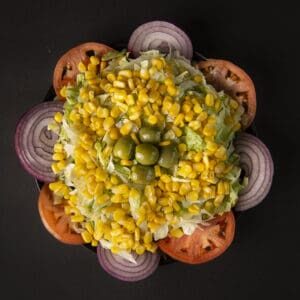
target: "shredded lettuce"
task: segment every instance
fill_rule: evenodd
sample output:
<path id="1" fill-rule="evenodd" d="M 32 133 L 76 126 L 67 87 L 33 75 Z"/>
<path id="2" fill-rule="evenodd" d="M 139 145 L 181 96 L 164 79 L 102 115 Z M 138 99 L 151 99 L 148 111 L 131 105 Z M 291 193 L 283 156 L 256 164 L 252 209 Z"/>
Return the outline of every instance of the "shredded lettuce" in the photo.
<path id="1" fill-rule="evenodd" d="M 130 179 L 130 169 L 127 167 L 122 166 L 118 164 L 114 164 L 114 173 L 119 177 L 125 182 L 128 183 Z"/>
<path id="2" fill-rule="evenodd" d="M 68 86 L 66 89 L 66 99 L 68 103 L 72 105 L 76 104 L 78 100 L 77 100 L 79 95 L 79 91 L 78 87 L 76 87 Z"/>
<path id="3" fill-rule="evenodd" d="M 205 146 L 205 143 L 203 139 L 200 135 L 190 128 L 189 127 L 185 127 L 186 141 L 187 149 L 190 150 L 200 151 L 204 150 Z"/>
<path id="4" fill-rule="evenodd" d="M 231 208 L 236 205 L 237 199 L 238 201 L 238 196 L 239 192 L 247 186 L 248 182 L 248 178 L 246 177 L 245 176 L 242 182 L 240 182 L 241 168 L 235 165 L 232 169 L 225 177 L 230 183 L 230 192 L 229 196 L 226 197 L 221 205 L 216 210 L 216 212 L 220 213 L 221 212 L 225 212 L 230 211 Z"/>
<path id="5" fill-rule="evenodd" d="M 67 186 L 71 186 L 74 187 L 74 185 L 72 175 L 73 167 L 74 169 L 75 165 L 74 163 L 69 163 L 71 164 L 68 164 L 66 168 L 64 170 L 64 180 Z"/>
<path id="6" fill-rule="evenodd" d="M 156 241 L 164 238 L 167 237 L 168 233 L 168 224 L 164 223 L 166 224 L 161 225 L 154 233 L 154 240 Z"/>
<path id="7" fill-rule="evenodd" d="M 126 51 L 124 48 L 122 51 L 118 51 L 114 50 L 108 52 L 103 55 L 101 59 L 103 61 L 107 61 L 122 57 L 125 55 Z"/>
<path id="8" fill-rule="evenodd" d="M 104 148 L 102 143 L 99 141 L 95 143 L 94 148 L 96 149 L 97 153 L 97 157 L 100 163 L 104 169 L 106 169 L 108 165 L 109 161 L 109 158 L 105 157 L 105 155 L 103 153 L 103 148 Z"/>
<path id="9" fill-rule="evenodd" d="M 70 126 L 68 124 L 65 119 L 62 122 L 61 130 L 60 135 L 60 139 L 66 142 L 67 141 L 74 145 L 77 143 L 78 137 L 78 133 Z"/>
<path id="10" fill-rule="evenodd" d="M 141 196 L 140 194 L 135 197 L 131 196 L 129 196 L 129 198 L 130 212 L 132 216 L 135 220 L 138 219 L 138 209 L 140 208 L 141 200 Z"/>
<path id="11" fill-rule="evenodd" d="M 138 264 L 137 263 L 134 257 L 130 252 L 123 250 L 116 254 L 115 254 L 130 262 L 134 264 Z M 102 247 L 106 249 L 111 249 L 112 245 L 112 243 L 104 239 L 100 239 L 100 241 L 99 241 Z"/>

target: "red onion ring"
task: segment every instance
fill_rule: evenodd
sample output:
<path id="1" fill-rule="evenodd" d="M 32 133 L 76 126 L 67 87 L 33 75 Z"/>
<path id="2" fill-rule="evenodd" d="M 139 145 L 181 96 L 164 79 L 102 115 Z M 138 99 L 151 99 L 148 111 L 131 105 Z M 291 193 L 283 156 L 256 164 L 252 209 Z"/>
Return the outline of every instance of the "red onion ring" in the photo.
<path id="1" fill-rule="evenodd" d="M 122 258 L 121 256 L 113 254 L 109 249 L 103 248 L 99 243 L 97 250 L 97 254 L 99 262 L 103 269 L 112 276 L 118 279 L 129 282 L 133 282 L 141 280 L 146 278 L 150 276 L 157 268 L 159 264 L 160 256 L 159 254 L 155 253 L 146 252 L 142 255 L 138 255 L 135 253 L 132 254 L 137 263 L 135 264 Z"/>
<path id="2" fill-rule="evenodd" d="M 153 21 L 144 24 L 138 27 L 132 34 L 129 40 L 128 49 L 132 52 L 134 56 L 138 56 L 141 51 L 145 51 L 155 49 L 159 50 L 162 52 L 169 52 L 170 48 L 178 50 L 180 54 L 184 56 L 190 60 L 193 55 L 193 49 L 191 41 L 184 31 L 179 28 L 173 24 L 168 22 L 162 21 Z"/>
<path id="3" fill-rule="evenodd" d="M 237 204 L 234 208 L 238 211 L 243 211 L 258 205 L 266 196 L 271 188 L 274 171 L 274 164 L 270 152 L 263 142 L 251 134 L 245 133 L 240 134 L 235 142 L 236 151 L 240 156 L 240 163 L 241 167 L 245 172 L 249 179 L 249 183 L 245 189 L 241 191 Z"/>
<path id="4" fill-rule="evenodd" d="M 49 102 L 44 102 L 35 106 L 23 115 L 17 126 L 15 134 L 15 149 L 21 163 L 25 170 L 33 176 L 42 181 L 47 182 L 55 181 L 55 175 L 51 169 L 53 149 L 53 147 L 58 137 L 55 133 L 48 131 L 47 127 L 50 122 L 53 122 L 53 118 L 56 112 L 63 112 L 63 102 L 51 101 Z"/>

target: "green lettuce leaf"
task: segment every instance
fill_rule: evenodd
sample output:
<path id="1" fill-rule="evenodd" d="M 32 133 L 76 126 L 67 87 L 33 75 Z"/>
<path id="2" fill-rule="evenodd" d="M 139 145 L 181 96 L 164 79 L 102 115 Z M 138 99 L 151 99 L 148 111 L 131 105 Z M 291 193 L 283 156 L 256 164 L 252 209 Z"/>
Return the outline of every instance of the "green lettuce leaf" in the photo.
<path id="1" fill-rule="evenodd" d="M 130 179 L 130 169 L 127 167 L 122 166 L 118 164 L 114 164 L 114 170 L 113 172 L 125 182 L 128 183 Z"/>
<path id="2" fill-rule="evenodd" d="M 189 127 L 185 127 L 186 141 L 187 149 L 190 150 L 200 151 L 204 150 L 205 146 L 205 143 L 202 137 L 190 128 Z"/>
<path id="3" fill-rule="evenodd" d="M 106 169 L 108 165 L 109 161 L 109 158 L 104 156 L 103 152 L 104 144 L 99 141 L 97 141 L 94 145 L 95 150 L 96 148 L 97 154 L 97 158 L 100 163 L 104 169 Z"/>
<path id="4" fill-rule="evenodd" d="M 118 51 L 114 50 L 110 51 L 103 55 L 101 59 L 103 60 L 101 61 L 107 61 L 122 57 L 123 56 L 125 55 L 126 51 L 124 48 L 122 51 Z"/>

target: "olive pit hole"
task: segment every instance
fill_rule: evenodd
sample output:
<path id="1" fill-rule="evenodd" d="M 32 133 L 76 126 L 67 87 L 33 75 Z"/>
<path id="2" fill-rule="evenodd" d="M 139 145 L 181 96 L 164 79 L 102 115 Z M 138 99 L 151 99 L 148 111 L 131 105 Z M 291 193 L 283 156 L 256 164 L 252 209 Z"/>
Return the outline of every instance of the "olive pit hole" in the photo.
<path id="1" fill-rule="evenodd" d="M 96 54 L 94 50 L 89 50 L 85 52 L 87 57 L 95 56 Z"/>

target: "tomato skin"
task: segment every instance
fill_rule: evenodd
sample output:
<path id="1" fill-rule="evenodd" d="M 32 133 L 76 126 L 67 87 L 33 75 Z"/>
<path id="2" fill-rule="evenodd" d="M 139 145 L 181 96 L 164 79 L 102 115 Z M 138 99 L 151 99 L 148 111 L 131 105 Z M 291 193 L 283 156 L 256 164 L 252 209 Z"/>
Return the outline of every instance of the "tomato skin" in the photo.
<path id="1" fill-rule="evenodd" d="M 40 192 L 38 202 L 38 207 L 41 220 L 43 224 L 50 234 L 63 243 L 71 245 L 79 245 L 84 243 L 84 242 L 80 234 L 77 233 L 72 230 L 69 225 L 70 223 L 69 217 L 65 214 L 63 205 L 53 205 L 53 197 L 52 193 L 49 189 L 48 184 L 44 184 Z"/>
<path id="2" fill-rule="evenodd" d="M 245 113 L 247 117 L 243 125 L 245 129 L 250 126 L 254 119 L 256 114 L 256 92 L 254 84 L 252 80 L 248 74 L 242 69 L 238 66 L 229 61 L 220 59 L 208 59 L 204 61 L 200 61 L 196 66 L 203 72 L 207 82 L 215 87 L 217 91 L 223 90 L 234 99 L 238 101 L 243 105 L 245 109 Z"/>
<path id="3" fill-rule="evenodd" d="M 58 61 L 56 65 L 54 70 L 53 81 L 53 86 L 56 94 L 60 100 L 64 99 L 60 94 L 61 88 L 65 85 L 74 84 L 76 80 L 76 76 L 79 72 L 77 66 L 82 60 L 86 65 L 89 61 L 88 51 L 94 51 L 95 55 L 100 58 L 106 53 L 114 49 L 104 44 L 90 42 L 87 43 L 81 44 L 67 51 Z"/>
<path id="4" fill-rule="evenodd" d="M 202 226 L 196 229 L 192 235 L 185 235 L 180 238 L 168 237 L 158 242 L 158 245 L 161 251 L 165 253 L 174 259 L 187 264 L 201 264 L 212 260 L 219 256 L 226 251 L 231 244 L 233 240 L 235 232 L 235 220 L 232 212 L 228 212 L 221 216 L 219 216 L 209 222 L 210 224 L 208 227 Z M 207 250 L 207 249 L 210 244 L 211 248 Z M 225 238 L 222 237 L 224 233 Z M 219 234 L 216 234 L 218 230 Z"/>

